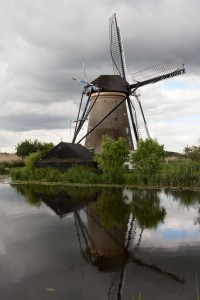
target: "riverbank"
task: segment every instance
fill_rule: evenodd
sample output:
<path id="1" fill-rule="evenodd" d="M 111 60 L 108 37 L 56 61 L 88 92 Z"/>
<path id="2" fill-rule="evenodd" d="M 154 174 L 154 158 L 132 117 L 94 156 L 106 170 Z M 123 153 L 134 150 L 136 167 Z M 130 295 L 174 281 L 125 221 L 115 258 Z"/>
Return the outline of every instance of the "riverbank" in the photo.
<path id="1" fill-rule="evenodd" d="M 137 188 L 158 189 L 167 189 L 190 190 L 200 190 L 200 164 L 192 162 L 181 162 L 169 165 L 164 164 L 161 170 L 154 174 L 149 174 L 139 173 L 134 171 L 128 172 L 124 170 L 117 170 L 104 173 L 98 173 L 87 167 L 73 167 L 64 171 L 60 171 L 56 169 L 48 168 L 33 168 L 25 167 L 12 169 L 10 173 L 12 179 L 12 183 L 19 184 L 19 183 L 28 184 L 46 184 L 90 186 L 108 186 Z"/>
<path id="2" fill-rule="evenodd" d="M 48 186 L 46 185 L 53 186 L 60 186 L 79 187 L 99 187 L 118 188 L 137 189 L 147 189 L 151 190 L 155 189 L 164 190 L 170 190 L 189 191 L 195 191 L 199 192 L 200 188 L 195 188 L 179 186 L 175 187 L 163 186 L 149 186 L 145 185 L 141 186 L 142 185 L 113 184 L 89 184 L 83 183 L 85 184 L 77 183 L 57 182 L 50 182 L 30 181 L 12 181 L 11 177 L 10 180 L 8 178 L 2 181 L 0 177 L 0 182 L 2 183 L 6 183 L 14 185 L 33 185 Z"/>

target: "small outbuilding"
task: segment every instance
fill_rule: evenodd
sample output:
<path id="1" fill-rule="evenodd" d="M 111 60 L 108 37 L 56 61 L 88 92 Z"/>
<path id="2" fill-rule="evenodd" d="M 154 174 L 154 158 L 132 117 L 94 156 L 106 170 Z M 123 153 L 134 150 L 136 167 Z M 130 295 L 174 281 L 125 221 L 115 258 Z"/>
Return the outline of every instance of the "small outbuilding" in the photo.
<path id="1" fill-rule="evenodd" d="M 64 170 L 74 166 L 88 166 L 92 168 L 97 168 L 97 164 L 94 160 L 94 154 L 90 151 L 80 144 L 69 143 L 63 142 L 61 142 L 53 148 L 41 159 L 34 165 L 39 168 L 50 167 L 62 170 Z"/>

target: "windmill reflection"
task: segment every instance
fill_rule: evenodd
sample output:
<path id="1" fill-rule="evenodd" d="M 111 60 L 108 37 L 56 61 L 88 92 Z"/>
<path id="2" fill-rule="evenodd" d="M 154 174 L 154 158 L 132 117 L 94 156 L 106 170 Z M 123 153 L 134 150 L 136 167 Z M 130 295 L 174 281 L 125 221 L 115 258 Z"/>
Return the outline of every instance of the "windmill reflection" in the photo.
<path id="1" fill-rule="evenodd" d="M 103 189 L 92 188 L 62 187 L 29 187 L 20 185 L 15 187 L 20 193 L 24 194 L 28 203 L 38 207 L 43 203 L 50 208 L 61 218 L 73 213 L 75 226 L 81 254 L 84 260 L 88 263 L 96 267 L 99 271 L 110 272 L 111 276 L 110 285 L 108 289 L 108 298 L 117 299 L 121 299 L 124 276 L 127 264 L 131 262 L 140 267 L 151 271 L 172 281 L 182 285 L 184 281 L 181 277 L 176 274 L 167 271 L 158 266 L 146 262 L 136 257 L 136 255 L 141 243 L 144 230 L 149 229 L 156 228 L 160 222 L 164 222 L 166 214 L 165 208 L 161 206 L 158 191 L 133 190 L 128 197 L 124 194 L 122 189 L 109 188 Z"/>

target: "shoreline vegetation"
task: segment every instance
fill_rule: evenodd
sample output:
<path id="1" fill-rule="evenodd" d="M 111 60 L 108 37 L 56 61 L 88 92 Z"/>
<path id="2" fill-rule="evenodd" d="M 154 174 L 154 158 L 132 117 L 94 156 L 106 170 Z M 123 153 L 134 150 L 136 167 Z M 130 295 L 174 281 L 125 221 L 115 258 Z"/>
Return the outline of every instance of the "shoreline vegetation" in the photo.
<path id="1" fill-rule="evenodd" d="M 170 162 L 166 157 L 166 153 L 164 150 L 164 146 L 159 144 L 156 140 L 149 139 L 139 141 L 138 146 L 136 151 L 131 152 L 125 140 L 121 137 L 116 141 L 105 135 L 102 144 L 102 148 L 101 152 L 95 155 L 94 159 L 98 165 L 98 169 L 92 169 L 87 166 L 75 165 L 67 169 L 59 169 L 47 167 L 41 168 L 36 168 L 35 163 L 42 158 L 43 153 L 40 149 L 27 155 L 25 159 L 8 162 L 0 162 L 0 174 L 4 175 L 9 174 L 12 180 L 12 184 L 26 183 L 27 184 L 47 184 L 97 186 L 115 186 L 136 188 L 169 189 L 200 190 L 200 146 L 186 147 L 184 155 L 180 155 Z M 31 141 L 26 141 L 25 146 L 32 144 Z M 37 145 L 47 146 L 37 141 Z M 127 161 L 132 168 L 127 169 Z M 21 143 L 17 148 L 21 148 L 24 143 Z M 53 145 L 46 144 L 49 147 Z"/>
<path id="2" fill-rule="evenodd" d="M 133 188 L 137 188 L 142 189 L 142 188 L 153 189 L 168 189 L 191 190 L 200 190 L 200 164 L 189 161 L 180 161 L 169 164 L 164 163 L 160 171 L 154 174 L 145 175 L 132 171 L 102 173 L 98 173 L 87 167 L 76 166 L 64 171 L 48 168 L 41 169 L 25 167 L 13 168 L 10 169 L 10 175 L 12 180 L 12 184 L 33 184 L 48 185 L 46 184 L 57 185 L 82 186 L 109 186 Z"/>

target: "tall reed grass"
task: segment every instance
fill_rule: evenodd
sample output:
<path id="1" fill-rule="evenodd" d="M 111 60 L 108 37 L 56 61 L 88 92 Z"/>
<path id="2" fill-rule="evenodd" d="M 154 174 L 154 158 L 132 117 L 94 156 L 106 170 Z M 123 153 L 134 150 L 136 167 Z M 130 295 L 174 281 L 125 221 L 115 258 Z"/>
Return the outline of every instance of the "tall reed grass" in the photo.
<path id="1" fill-rule="evenodd" d="M 162 187 L 168 187 L 170 188 L 177 187 L 200 188 L 200 163 L 196 162 L 189 161 L 180 162 L 174 163 L 170 165 L 163 164 L 161 170 L 157 173 L 149 175 L 148 176 L 143 174 L 133 172 L 125 175 L 125 180 L 126 184 L 134 185 L 139 186 Z"/>
<path id="2" fill-rule="evenodd" d="M 10 169 L 24 166 L 24 162 L 21 160 L 16 160 L 14 161 L 4 161 L 0 162 L 0 175 L 10 174 L 8 173 L 10 173 Z"/>
<path id="3" fill-rule="evenodd" d="M 154 174 L 146 175 L 133 170 L 131 173 L 124 173 L 121 171 L 112 171 L 105 173 L 97 173 L 93 170 L 84 166 L 75 166 L 64 171 L 60 171 L 56 169 L 48 168 L 31 168 L 27 167 L 11 169 L 11 176 L 12 180 L 25 181 L 54 182 L 88 184 L 111 184 L 130 185 L 140 187 L 156 187 L 177 188 L 186 187 L 184 188 L 199 189 L 200 187 L 200 162 L 184 161 L 171 164 L 172 165 L 163 164 L 162 169 L 158 172 Z"/>

